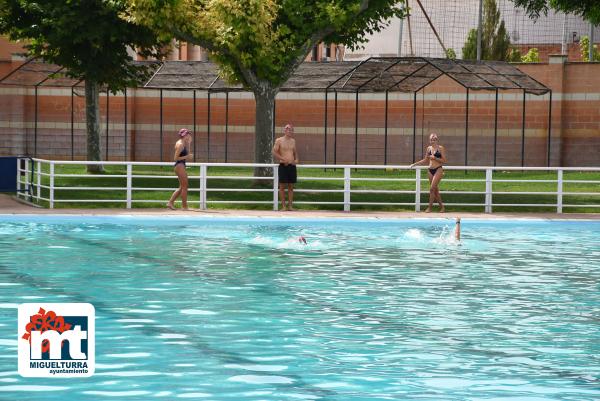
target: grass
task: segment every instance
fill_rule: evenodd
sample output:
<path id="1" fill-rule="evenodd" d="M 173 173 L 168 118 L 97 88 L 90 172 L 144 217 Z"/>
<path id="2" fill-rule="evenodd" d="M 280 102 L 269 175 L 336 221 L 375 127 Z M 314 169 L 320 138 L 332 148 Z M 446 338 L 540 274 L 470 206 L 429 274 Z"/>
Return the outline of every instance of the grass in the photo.
<path id="1" fill-rule="evenodd" d="M 104 174 L 88 177 L 59 176 L 55 178 L 55 208 L 77 207 L 88 208 L 125 208 L 126 191 L 113 189 L 126 186 L 126 167 L 108 165 Z M 555 212 L 556 194 L 556 182 L 543 182 L 547 180 L 556 180 L 556 172 L 520 171 L 495 171 L 494 175 L 493 192 L 507 192 L 507 194 L 493 194 L 493 204 L 548 204 L 548 206 L 504 206 L 494 205 L 494 211 L 513 212 Z M 414 191 L 414 171 L 358 170 L 352 169 L 352 178 L 383 179 L 379 181 L 352 181 L 352 190 L 365 191 L 360 193 L 352 193 L 352 210 L 414 211 L 414 193 L 399 194 L 379 193 L 374 191 Z M 314 210 L 343 210 L 343 193 L 327 192 L 323 193 L 311 192 L 317 190 L 343 190 L 343 169 L 332 169 L 300 168 L 295 197 L 297 209 Z M 206 186 L 210 189 L 226 189 L 235 191 L 208 191 L 207 201 L 225 202 L 209 204 L 208 208 L 272 210 L 272 181 L 265 180 L 261 188 L 254 179 L 209 178 Z M 134 208 L 163 207 L 172 192 L 179 185 L 171 167 L 164 166 L 134 166 L 133 174 L 148 176 L 133 179 L 132 187 L 142 189 L 134 190 L 132 196 Z M 464 192 L 485 191 L 485 172 L 478 171 L 447 170 L 441 185 L 444 201 L 452 211 L 483 211 L 483 206 L 454 206 L 455 203 L 484 204 L 484 194 L 470 194 Z M 599 195 L 564 195 L 562 204 L 583 205 L 600 205 L 600 185 L 592 181 L 600 181 L 600 173 L 565 171 L 562 180 L 574 180 L 587 181 L 582 183 L 564 183 L 563 192 L 592 193 Z M 208 175 L 233 177 L 252 176 L 252 168 L 222 167 L 208 167 Z M 55 175 L 87 174 L 84 166 L 67 165 L 55 165 Z M 191 178 L 189 200 L 198 202 L 200 192 L 193 192 L 201 186 L 198 178 Z M 588 207 L 565 207 L 562 212 L 599 213 L 600 208 Z M 421 204 L 426 205 L 428 198 L 428 181 L 422 180 Z M 412 205 L 355 205 L 354 202 L 373 203 L 408 203 Z M 199 168 L 189 167 L 187 173 L 191 176 L 199 176 Z M 266 189 L 266 192 L 253 193 L 240 191 L 244 189 Z M 341 204 L 305 204 L 301 202 L 337 202 Z M 537 192 L 550 194 L 522 195 L 513 192 Z M 62 202 L 65 200 L 94 200 L 86 203 Z M 49 189 L 42 188 L 41 197 L 49 198 Z M 42 185 L 49 185 L 49 176 L 42 176 Z M 236 203 L 251 201 L 268 202 L 261 204 Z M 43 165 L 42 171 L 49 174 L 49 165 Z M 40 206 L 49 207 L 48 201 L 39 201 Z M 107 190 L 93 190 L 88 187 L 103 187 Z M 101 202 L 122 198 L 122 202 Z M 515 180 L 531 180 L 524 184 Z M 427 178 L 424 170 L 421 178 Z M 75 189 L 63 189 L 59 187 L 69 187 Z M 138 202 L 156 200 L 158 202 Z M 408 179 L 403 182 L 396 179 Z"/>

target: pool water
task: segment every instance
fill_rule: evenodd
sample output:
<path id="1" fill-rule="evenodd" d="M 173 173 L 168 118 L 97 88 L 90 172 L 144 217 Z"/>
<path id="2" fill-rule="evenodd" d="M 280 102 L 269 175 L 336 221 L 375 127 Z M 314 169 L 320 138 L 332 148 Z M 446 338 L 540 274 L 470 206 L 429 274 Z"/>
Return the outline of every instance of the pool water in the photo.
<path id="1" fill-rule="evenodd" d="M 600 221 L 463 221 L 461 243 L 452 239 L 452 220 L 313 220 L 188 218 L 0 216 L 0 400 L 146 400 L 150 399 L 253 400 L 325 400 L 332 401 L 399 400 L 600 400 Z M 34 302 L 89 302 L 96 307 L 96 373 L 88 379 L 23 378 L 17 374 L 17 303 Z M 305 236 L 307 245 L 298 242 L 298 236 Z"/>

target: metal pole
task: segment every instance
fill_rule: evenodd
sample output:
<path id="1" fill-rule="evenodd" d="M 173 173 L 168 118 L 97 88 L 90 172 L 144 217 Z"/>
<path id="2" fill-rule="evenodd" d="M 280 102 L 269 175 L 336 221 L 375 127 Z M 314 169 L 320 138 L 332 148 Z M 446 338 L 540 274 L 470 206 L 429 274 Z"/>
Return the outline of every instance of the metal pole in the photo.
<path id="1" fill-rule="evenodd" d="M 324 164 L 327 164 L 327 142 L 328 120 L 328 92 L 329 91 L 325 90 L 325 94 L 324 121 Z"/>
<path id="2" fill-rule="evenodd" d="M 72 86 L 71 89 L 71 160 L 74 160 L 74 90 Z"/>
<path id="3" fill-rule="evenodd" d="M 480 61 L 482 57 L 482 21 L 483 5 L 482 7 L 483 0 L 479 0 L 478 18 L 477 39 L 477 60 Z"/>
<path id="4" fill-rule="evenodd" d="M 567 38 L 567 15 L 568 14 L 564 13 L 563 22 L 562 36 L 561 45 L 561 54 L 564 55 L 568 55 Z"/>
<path id="5" fill-rule="evenodd" d="M 594 26 L 591 22 L 590 24 L 589 37 L 589 43 L 588 47 L 589 59 L 590 62 L 594 61 Z"/>
<path id="6" fill-rule="evenodd" d="M 127 161 L 128 159 L 127 155 L 128 135 L 128 105 L 127 88 L 125 88 L 124 95 L 124 160 Z"/>
<path id="7" fill-rule="evenodd" d="M 407 15 L 408 31 L 409 36 L 410 56 L 414 56 L 414 51 L 413 47 L 412 34 L 411 24 L 410 17 L 410 8 L 408 0 L 406 0 L 405 7 L 409 10 L 409 14 Z"/>
<path id="8" fill-rule="evenodd" d="M 414 92 L 413 105 L 413 159 L 412 157 L 413 163 L 416 161 L 416 120 L 417 100 L 417 92 Z"/>
<path id="9" fill-rule="evenodd" d="M 207 162 L 210 162 L 210 137 L 211 117 L 211 94 L 210 90 L 208 90 L 207 95 Z"/>
<path id="10" fill-rule="evenodd" d="M 468 126 L 469 120 L 469 88 L 467 88 L 466 91 L 466 110 L 465 131 L 465 154 L 464 165 L 467 166 L 468 164 L 468 132 L 469 124 Z"/>
<path id="11" fill-rule="evenodd" d="M 225 118 L 225 163 L 229 162 L 228 161 L 228 120 L 229 114 L 228 116 L 229 106 L 229 91 L 226 92 L 225 113 L 226 113 Z"/>
<path id="12" fill-rule="evenodd" d="M 273 114 L 272 133 L 272 144 L 274 144 L 275 138 L 276 117 L 276 99 L 275 97 L 273 104 Z"/>
<path id="13" fill-rule="evenodd" d="M 106 152 L 105 150 L 106 161 L 108 161 L 109 155 L 109 92 L 107 88 L 106 97 Z"/>
<path id="14" fill-rule="evenodd" d="M 387 154 L 388 134 L 388 92 L 386 89 L 385 96 L 385 112 L 384 133 L 384 165 L 388 164 L 387 163 Z"/>
<path id="15" fill-rule="evenodd" d="M 34 157 L 37 157 L 37 141 L 38 121 L 38 86 L 36 86 L 35 89 L 35 105 L 34 114 L 35 118 L 34 125 Z"/>
<path id="16" fill-rule="evenodd" d="M 196 94 L 196 90 L 193 90 L 193 144 L 193 152 L 194 154 L 193 159 L 195 163 L 197 158 L 196 145 L 197 142 L 196 139 L 197 124 L 196 107 L 197 99 Z"/>
<path id="17" fill-rule="evenodd" d="M 160 89 L 160 117 L 159 115 L 160 123 L 160 129 L 159 127 L 160 133 L 160 160 L 162 163 L 163 159 L 163 91 L 164 90 Z"/>
<path id="18" fill-rule="evenodd" d="M 337 121 L 338 97 L 338 93 L 336 89 L 335 93 L 334 104 L 334 156 L 334 165 L 336 164 L 337 160 Z"/>
<path id="19" fill-rule="evenodd" d="M 551 144 L 551 135 L 552 113 L 552 92 L 550 89 L 549 96 L 549 108 L 548 125 L 548 129 L 547 150 L 547 166 L 550 167 Z"/>
<path id="20" fill-rule="evenodd" d="M 438 34 L 433 23 L 431 21 L 427 13 L 420 0 L 416 0 L 424 15 L 433 32 L 444 52 L 445 57 L 447 57 L 448 53 L 446 48 Z"/>
<path id="21" fill-rule="evenodd" d="M 525 140 L 525 132 L 526 110 L 526 92 L 524 89 L 523 93 L 522 106 L 522 125 L 521 146 L 521 166 L 524 167 L 524 162 Z"/>
<path id="22" fill-rule="evenodd" d="M 493 165 L 496 166 L 497 164 L 497 139 L 498 117 L 498 89 L 496 89 L 495 92 L 495 110 L 494 131 L 494 140 L 493 161 Z"/>
<path id="23" fill-rule="evenodd" d="M 359 112 L 358 107 L 358 97 L 359 99 L 358 91 L 356 91 L 355 98 L 355 141 L 354 164 L 359 164 L 357 163 L 358 157 L 358 116 Z"/>
<path id="24" fill-rule="evenodd" d="M 403 31 L 403 24 L 404 18 L 400 18 L 399 36 L 398 39 L 398 47 L 397 56 L 400 57 L 401 57 L 402 49 Z"/>

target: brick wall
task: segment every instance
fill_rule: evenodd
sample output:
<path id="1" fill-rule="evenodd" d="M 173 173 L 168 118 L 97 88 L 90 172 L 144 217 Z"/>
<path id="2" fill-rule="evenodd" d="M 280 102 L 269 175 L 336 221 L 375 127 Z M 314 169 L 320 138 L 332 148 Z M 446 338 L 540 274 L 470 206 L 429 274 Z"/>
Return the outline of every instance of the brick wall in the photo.
<path id="1" fill-rule="evenodd" d="M 466 90 L 447 77 L 442 77 L 417 94 L 416 127 L 413 127 L 413 95 L 393 93 L 389 95 L 388 112 L 387 147 L 385 131 L 385 98 L 383 94 L 360 94 L 358 108 L 358 131 L 356 127 L 356 106 L 354 94 L 339 94 L 336 109 L 333 92 L 328 95 L 327 112 L 327 135 L 325 139 L 325 99 L 322 93 L 280 93 L 276 106 L 276 134 L 281 135 L 281 127 L 288 122 L 294 123 L 301 161 L 311 163 L 328 162 L 378 164 L 406 164 L 413 161 L 413 147 L 417 158 L 421 158 L 430 132 L 438 132 L 442 144 L 446 146 L 450 164 L 464 165 L 466 156 L 468 165 L 491 165 L 494 160 L 494 91 L 469 91 L 468 147 L 465 139 Z M 77 89 L 72 112 L 70 88 L 40 88 L 38 100 L 37 141 L 35 133 L 35 99 L 31 88 L 0 86 L 0 155 L 35 154 L 39 157 L 58 159 L 86 159 L 84 94 Z M 113 160 L 170 161 L 179 127 L 193 128 L 194 110 L 192 92 L 163 91 L 162 135 L 159 90 L 129 90 L 127 98 L 127 131 L 125 131 L 124 95 L 110 96 L 108 103 L 108 147 L 106 137 L 107 96 L 101 96 L 102 135 L 101 144 L 103 156 Z M 600 149 L 600 63 L 552 63 L 519 65 L 522 70 L 553 89 L 551 155 L 551 164 L 567 166 L 598 166 L 598 157 L 591 149 Z M 197 92 L 194 152 L 197 161 L 224 161 L 237 162 L 252 162 L 254 153 L 254 100 L 249 93 L 230 93 L 227 118 L 225 95 L 212 93 L 210 101 L 210 133 L 208 122 L 208 101 L 206 93 Z M 522 132 L 522 91 L 500 91 L 498 108 L 496 160 L 498 165 L 520 165 L 523 132 L 525 136 L 525 166 L 546 165 L 547 150 L 549 95 L 539 96 L 527 95 L 525 128 Z M 4 63 L 0 70 L 10 70 Z"/>

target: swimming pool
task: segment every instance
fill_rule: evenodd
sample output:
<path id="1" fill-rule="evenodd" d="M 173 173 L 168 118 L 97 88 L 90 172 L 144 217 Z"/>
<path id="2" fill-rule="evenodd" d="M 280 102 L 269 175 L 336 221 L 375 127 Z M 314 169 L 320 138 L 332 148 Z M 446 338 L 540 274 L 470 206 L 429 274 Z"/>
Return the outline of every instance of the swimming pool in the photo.
<path id="1" fill-rule="evenodd" d="M 464 221 L 461 245 L 451 239 L 451 220 L 250 219 L 51 216 L 0 216 L 0 400 L 112 400 L 116 399 L 289 400 L 588 400 L 600 398 L 600 221 Z M 83 379 L 22 378 L 17 374 L 16 305 L 23 302 L 90 302 L 96 307 L 96 375 Z M 301 235 L 307 238 L 306 246 L 296 240 Z"/>

